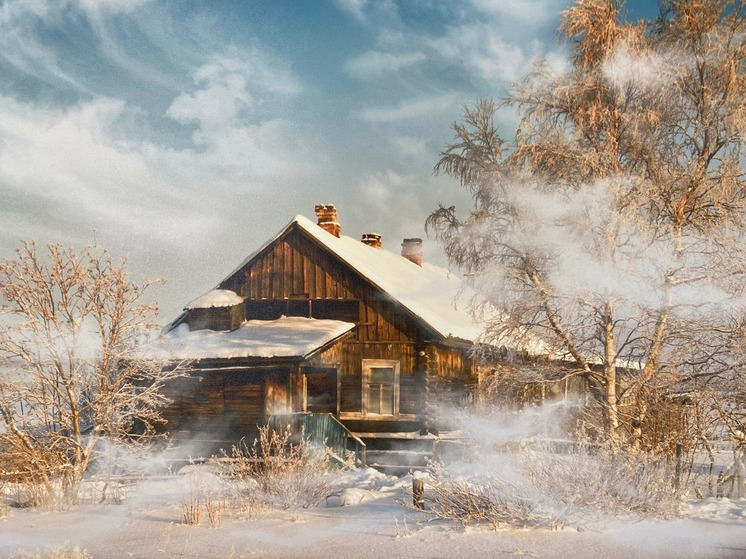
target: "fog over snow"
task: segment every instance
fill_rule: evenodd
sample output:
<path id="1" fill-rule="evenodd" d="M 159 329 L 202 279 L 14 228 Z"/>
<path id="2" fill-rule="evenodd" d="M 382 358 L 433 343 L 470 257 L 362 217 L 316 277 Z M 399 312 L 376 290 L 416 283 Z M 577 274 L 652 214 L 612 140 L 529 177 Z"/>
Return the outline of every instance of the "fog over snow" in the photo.
<path id="1" fill-rule="evenodd" d="M 335 0 L 307 2 L 169 2 L 160 0 L 6 0 L 0 3 L 0 216 L 0 256 L 7 257 L 22 238 L 80 246 L 95 238 L 115 253 L 128 253 L 135 278 L 160 277 L 169 281 L 151 292 L 161 304 L 163 323 L 175 318 L 185 303 L 199 297 L 297 213 L 312 217 L 314 203 L 332 203 L 338 206 L 343 233 L 357 238 L 369 230 L 383 234 L 383 246 L 397 253 L 403 237 L 424 237 L 423 220 L 439 201 L 466 205 L 465 195 L 450 179 L 432 176 L 432 168 L 464 106 L 484 96 L 503 96 L 506 82 L 523 75 L 535 56 L 543 56 L 556 68 L 563 68 L 565 52 L 555 41 L 554 30 L 569 0 L 430 2 Z M 651 3 L 629 2 L 631 17 L 655 15 Z M 433 241 L 425 243 L 425 259 L 442 266 L 444 259 Z"/>

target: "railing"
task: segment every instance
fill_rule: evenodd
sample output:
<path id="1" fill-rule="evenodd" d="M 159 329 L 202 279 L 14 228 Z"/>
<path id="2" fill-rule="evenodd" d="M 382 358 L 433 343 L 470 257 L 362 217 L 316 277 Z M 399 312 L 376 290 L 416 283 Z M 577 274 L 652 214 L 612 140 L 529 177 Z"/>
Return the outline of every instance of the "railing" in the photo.
<path id="1" fill-rule="evenodd" d="M 366 466 L 366 446 L 364 442 L 350 431 L 331 414 L 327 413 L 296 412 L 287 414 L 273 414 L 268 417 L 268 425 L 274 430 L 283 429 L 289 426 L 295 434 L 303 432 L 305 437 L 309 439 L 312 443 L 323 444 L 329 449 L 333 458 L 341 464 L 345 462 L 345 458 L 348 451 L 354 452 L 355 466 Z"/>

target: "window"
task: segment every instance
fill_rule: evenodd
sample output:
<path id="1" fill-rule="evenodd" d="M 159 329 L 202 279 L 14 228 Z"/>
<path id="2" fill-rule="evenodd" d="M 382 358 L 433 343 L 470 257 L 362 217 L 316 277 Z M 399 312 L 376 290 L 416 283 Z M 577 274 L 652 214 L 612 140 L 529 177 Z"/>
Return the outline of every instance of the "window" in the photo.
<path id="1" fill-rule="evenodd" d="M 399 402 L 399 361 L 383 360 L 363 360 L 363 413 L 367 415 L 397 415 Z"/>
<path id="2" fill-rule="evenodd" d="M 246 315 L 247 320 L 255 319 L 264 320 L 274 320 L 283 315 L 307 317 L 319 319 L 333 319 L 356 323 L 359 319 L 359 304 L 357 300 L 337 299 L 324 299 L 291 298 L 287 299 L 246 299 L 245 303 Z"/>

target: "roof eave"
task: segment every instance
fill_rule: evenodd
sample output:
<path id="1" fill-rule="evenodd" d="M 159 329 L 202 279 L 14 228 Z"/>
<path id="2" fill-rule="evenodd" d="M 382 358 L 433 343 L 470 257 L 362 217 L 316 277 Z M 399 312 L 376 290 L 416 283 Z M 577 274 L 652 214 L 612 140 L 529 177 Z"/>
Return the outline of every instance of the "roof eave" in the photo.
<path id="1" fill-rule="evenodd" d="M 307 360 L 325 351 L 344 339 L 346 337 L 350 336 L 356 326 L 353 324 L 351 324 L 351 328 L 346 331 L 313 350 L 302 357 L 302 360 Z"/>

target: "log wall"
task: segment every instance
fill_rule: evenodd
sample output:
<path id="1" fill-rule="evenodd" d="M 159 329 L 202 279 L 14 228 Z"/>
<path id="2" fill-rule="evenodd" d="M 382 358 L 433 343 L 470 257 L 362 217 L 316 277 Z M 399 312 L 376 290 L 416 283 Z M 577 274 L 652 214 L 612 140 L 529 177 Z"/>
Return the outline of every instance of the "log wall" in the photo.
<path id="1" fill-rule="evenodd" d="M 289 387 L 290 369 L 260 369 L 252 368 L 243 370 L 198 370 L 167 384 L 163 392 L 173 402 L 164 408 L 162 415 L 167 422 L 166 428 L 169 432 L 188 431 L 192 433 L 209 432 L 211 437 L 232 440 L 239 438 L 246 433 L 255 432 L 258 426 L 263 424 L 268 413 L 285 413 L 289 411 L 290 397 Z"/>

